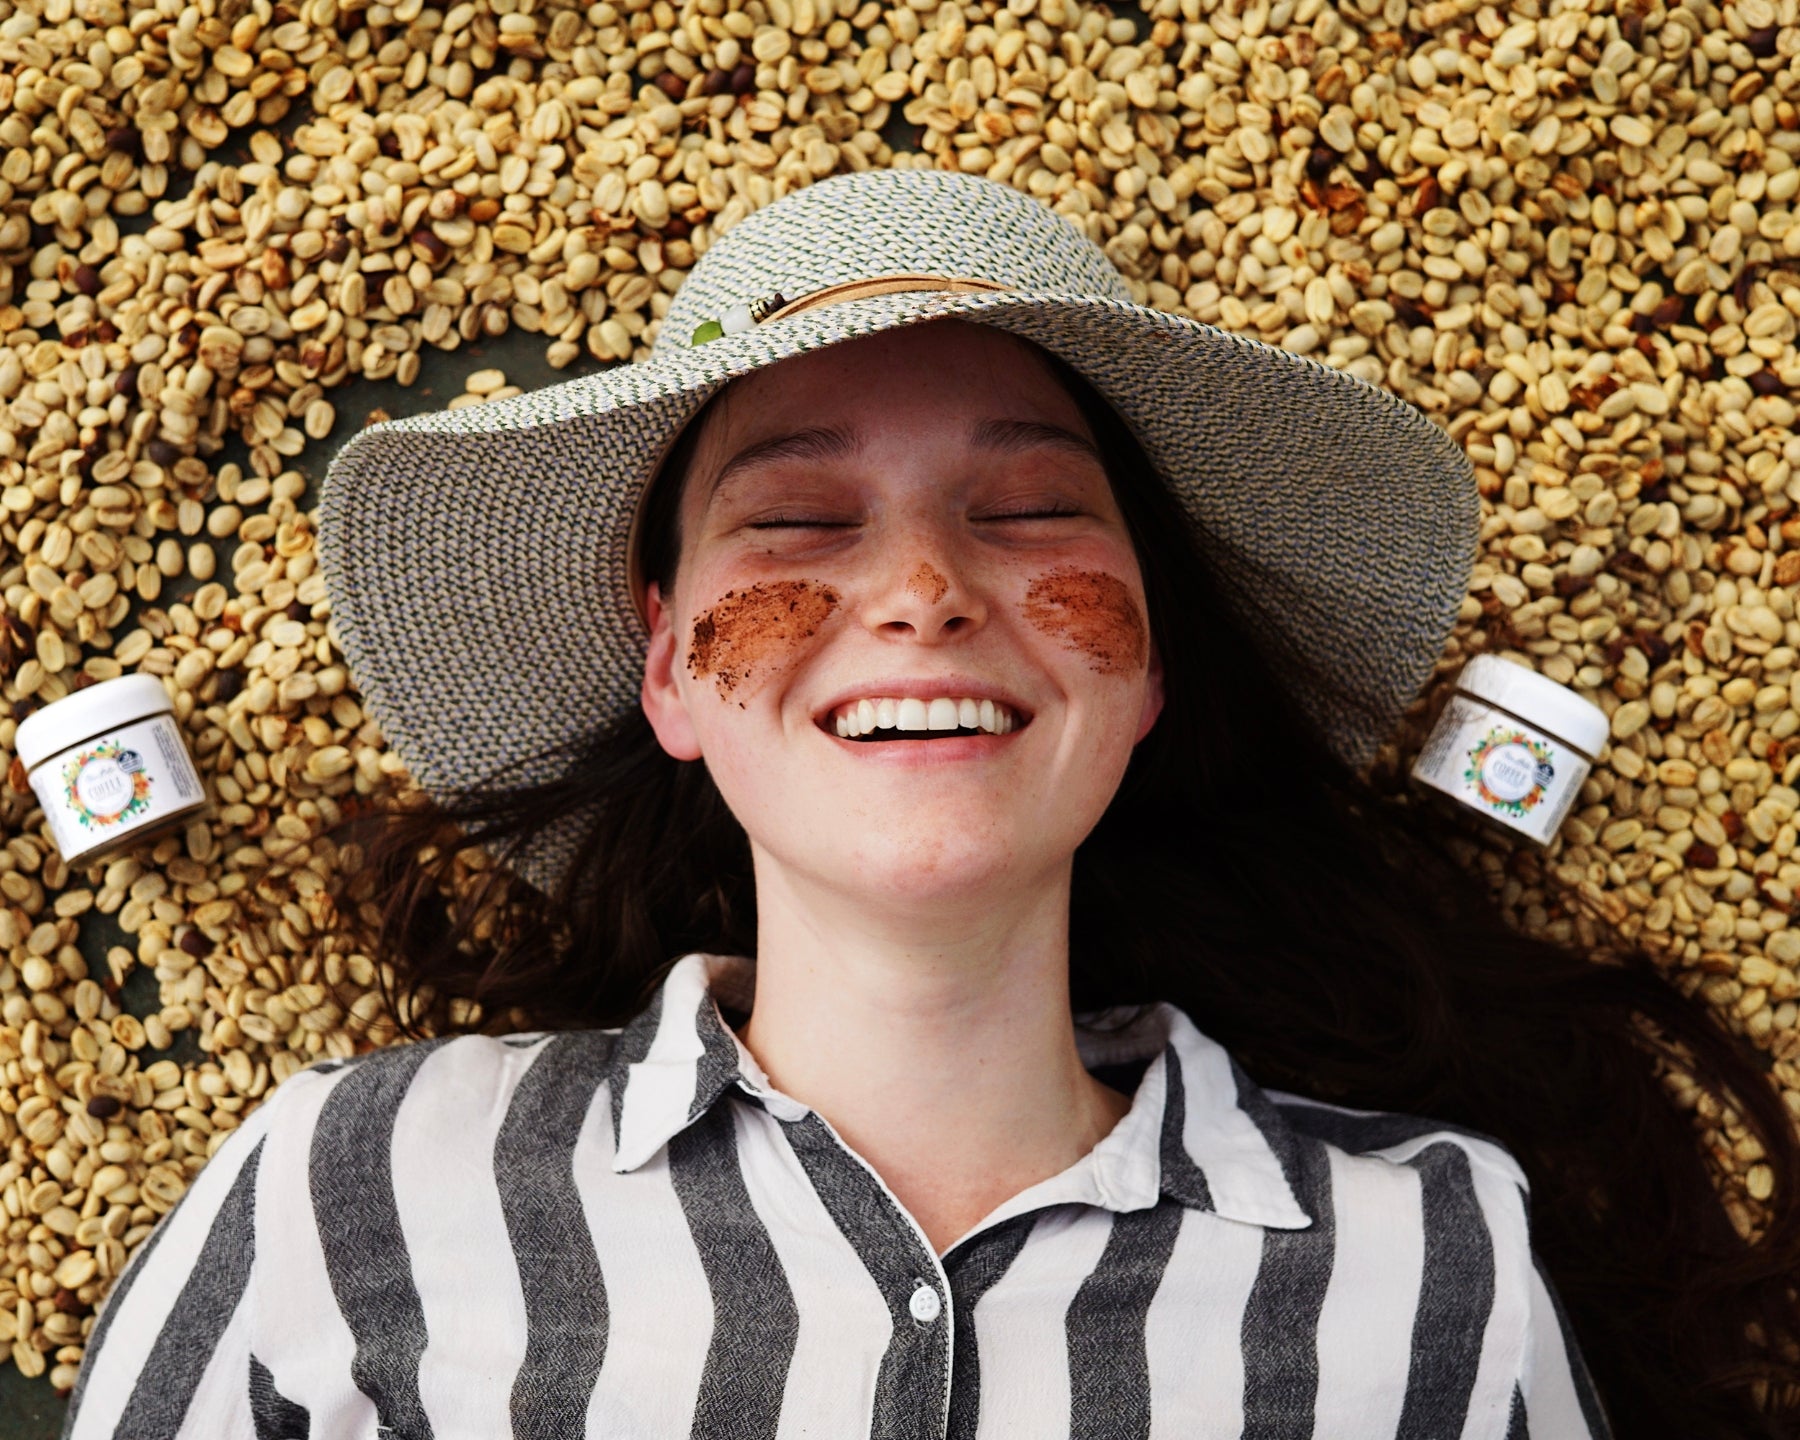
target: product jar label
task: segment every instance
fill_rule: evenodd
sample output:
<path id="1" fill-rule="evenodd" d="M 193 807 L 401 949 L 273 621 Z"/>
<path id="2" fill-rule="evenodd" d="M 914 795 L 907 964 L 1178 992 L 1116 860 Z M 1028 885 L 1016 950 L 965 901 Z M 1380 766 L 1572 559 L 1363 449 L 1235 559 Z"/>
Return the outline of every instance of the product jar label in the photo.
<path id="1" fill-rule="evenodd" d="M 204 791 L 173 716 L 165 712 L 100 734 L 38 765 L 30 780 L 46 815 L 60 855 L 68 863 L 90 849 L 162 819 L 204 799 Z"/>
<path id="2" fill-rule="evenodd" d="M 1455 694 L 1443 711 L 1411 772 L 1418 780 L 1453 797 L 1491 819 L 1547 845 L 1568 814 L 1591 767 L 1589 761 L 1561 741 L 1479 701 Z"/>

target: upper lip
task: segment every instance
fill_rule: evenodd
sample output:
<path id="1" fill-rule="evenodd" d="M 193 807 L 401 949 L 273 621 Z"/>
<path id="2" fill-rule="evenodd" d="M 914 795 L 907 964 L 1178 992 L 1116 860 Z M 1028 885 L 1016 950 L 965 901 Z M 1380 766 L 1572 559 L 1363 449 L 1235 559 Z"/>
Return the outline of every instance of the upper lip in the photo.
<path id="1" fill-rule="evenodd" d="M 887 698 L 915 698 L 926 701 L 938 698 L 988 700 L 1008 706 L 1021 724 L 1031 719 L 1031 711 L 1012 693 L 992 683 L 971 678 L 952 677 L 877 678 L 846 687 L 824 703 L 814 716 L 815 722 L 827 727 L 833 713 L 840 706 L 852 700 Z"/>

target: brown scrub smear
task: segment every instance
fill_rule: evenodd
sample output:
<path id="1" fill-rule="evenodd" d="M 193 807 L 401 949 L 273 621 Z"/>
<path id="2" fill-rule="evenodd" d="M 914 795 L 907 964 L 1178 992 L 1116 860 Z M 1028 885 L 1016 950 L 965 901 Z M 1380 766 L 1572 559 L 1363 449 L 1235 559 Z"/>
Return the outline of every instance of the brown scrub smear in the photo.
<path id="1" fill-rule="evenodd" d="M 740 685 L 762 672 L 781 668 L 792 662 L 805 642 L 813 637 L 839 604 L 838 592 L 825 584 L 804 580 L 786 580 L 757 584 L 742 590 L 731 590 L 695 621 L 687 663 L 694 678 L 714 677 L 721 698 L 726 698 Z"/>
<path id="2" fill-rule="evenodd" d="M 921 563 L 909 578 L 906 585 L 907 591 L 927 604 L 935 604 L 942 600 L 948 589 L 948 580 L 928 563 Z"/>
<path id="3" fill-rule="evenodd" d="M 1148 635 L 1146 621 L 1129 587 L 1117 577 L 1104 571 L 1058 568 L 1036 577 L 1027 589 L 1023 614 L 1038 629 L 1088 657 L 1092 668 L 1104 674 L 1132 673 L 1147 663 Z"/>

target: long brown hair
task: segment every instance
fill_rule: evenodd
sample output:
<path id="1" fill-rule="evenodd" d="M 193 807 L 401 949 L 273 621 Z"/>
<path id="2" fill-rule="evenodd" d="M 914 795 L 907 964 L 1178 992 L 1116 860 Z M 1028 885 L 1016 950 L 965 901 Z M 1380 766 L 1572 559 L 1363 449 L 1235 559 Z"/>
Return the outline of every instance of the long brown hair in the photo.
<path id="1" fill-rule="evenodd" d="M 1620 1438 L 1793 1436 L 1800 1415 L 1800 1139 L 1754 1052 L 1637 950 L 1604 963 L 1510 927 L 1486 883 L 1449 857 L 1458 821 L 1418 805 L 1398 781 L 1359 777 L 1331 752 L 1279 676 L 1340 688 L 1228 605 L 1218 574 L 1256 565 L 1200 539 L 1113 408 L 1062 360 L 1043 352 L 1095 431 L 1140 558 L 1155 639 L 1165 666 L 1166 704 L 1103 818 L 1074 856 L 1070 968 L 1077 1010 L 1169 1000 L 1229 1049 L 1259 1083 L 1340 1104 L 1432 1116 L 1496 1137 L 1528 1173 L 1533 1236 Z M 402 1035 L 616 1026 L 638 1013 L 674 958 L 691 951 L 755 954 L 756 922 L 749 845 L 701 763 L 672 761 L 637 711 L 561 750 L 562 779 L 531 785 L 496 776 L 463 791 L 347 815 L 330 837 L 347 845 L 340 909 L 372 930 L 381 992 Z M 1695 1129 L 1664 1076 L 1673 1064 L 1759 1140 L 1776 1183 L 1763 1228 L 1743 1238 L 1726 1214 Z M 671 587 L 678 550 L 674 510 L 704 410 L 681 436 L 645 509 L 644 573 Z M 597 817 L 557 894 L 537 895 L 504 866 L 548 826 L 594 806 Z"/>

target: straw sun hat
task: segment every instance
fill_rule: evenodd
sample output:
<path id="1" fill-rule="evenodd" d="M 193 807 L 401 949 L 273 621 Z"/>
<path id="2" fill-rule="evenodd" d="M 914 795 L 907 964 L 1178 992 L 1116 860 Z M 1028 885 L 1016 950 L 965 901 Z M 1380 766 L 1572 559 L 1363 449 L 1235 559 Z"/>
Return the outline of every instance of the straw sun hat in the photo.
<path id="1" fill-rule="evenodd" d="M 1368 702 L 1379 727 L 1297 687 L 1296 696 L 1346 763 L 1361 769 L 1430 675 L 1453 626 L 1476 555 L 1480 506 L 1472 467 L 1458 445 L 1414 407 L 1380 388 L 1309 359 L 1133 302 L 1123 278 L 1095 243 L 1036 199 L 987 178 L 928 170 L 872 170 L 830 177 L 761 208 L 714 240 L 674 296 L 648 359 L 493 403 L 370 425 L 335 456 L 320 490 L 318 551 L 338 642 L 380 731 L 428 794 L 480 783 L 503 767 L 636 708 L 648 635 L 635 598 L 629 543 L 640 495 L 684 424 L 731 377 L 858 336 L 951 315 L 1008 330 L 1062 356 L 1114 405 L 1195 522 L 1229 602 L 1255 635 L 1282 630 Z M 514 862 L 523 879 L 550 892 L 565 872 L 581 826 L 566 821 Z M 1236 558 L 1247 555 L 1285 581 L 1285 596 Z M 553 779 L 548 762 L 513 772 L 519 780 Z"/>

